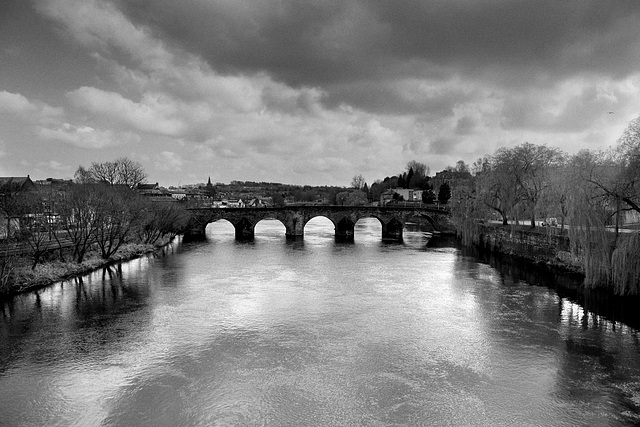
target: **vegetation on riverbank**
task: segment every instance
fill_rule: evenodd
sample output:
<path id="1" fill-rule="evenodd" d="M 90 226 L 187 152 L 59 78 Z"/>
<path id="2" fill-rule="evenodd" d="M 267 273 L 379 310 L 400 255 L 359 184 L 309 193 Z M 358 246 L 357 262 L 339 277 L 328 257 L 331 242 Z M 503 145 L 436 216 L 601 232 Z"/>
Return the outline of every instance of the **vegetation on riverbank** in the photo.
<path id="1" fill-rule="evenodd" d="M 551 147 L 525 143 L 510 149 L 501 148 L 493 155 L 478 159 L 471 168 L 473 178 L 454 187 L 450 207 L 454 224 L 463 243 L 469 245 L 478 244 L 481 236 L 480 225 L 497 219 L 511 229 L 528 223 L 530 231 L 539 228 L 539 217 L 562 233 L 567 232 L 570 240 L 570 256 L 581 263 L 584 274 L 584 287 L 590 289 L 600 288 L 609 290 L 617 295 L 640 295 L 640 237 L 637 230 L 626 229 L 626 224 L 640 222 L 640 118 L 632 121 L 614 147 L 598 151 L 584 150 L 574 155 L 569 155 Z"/>
<path id="2" fill-rule="evenodd" d="M 12 259 L 11 273 L 7 280 L 3 280 L 0 284 L 0 297 L 10 296 L 47 286 L 54 283 L 83 275 L 122 261 L 131 260 L 155 251 L 170 242 L 169 238 L 164 238 L 153 244 L 145 243 L 128 243 L 123 245 L 109 259 L 104 259 L 98 250 L 89 251 L 81 263 L 73 261 L 64 261 L 60 259 L 51 259 L 41 263 L 32 268 L 31 260 L 25 257 L 16 257 Z"/>
<path id="3" fill-rule="evenodd" d="M 75 182 L 65 182 L 60 186 L 46 186 L 38 188 L 31 183 L 31 188 L 5 188 L 0 199 L 0 207 L 7 217 L 5 232 L 0 247 L 0 295 L 13 294 L 92 271 L 100 267 L 139 256 L 161 246 L 183 232 L 190 217 L 184 207 L 172 199 L 165 202 L 155 202 L 136 191 L 136 187 L 145 179 L 146 175 L 139 164 L 124 158 L 104 163 L 94 163 L 87 169 L 80 167 L 77 172 Z"/>

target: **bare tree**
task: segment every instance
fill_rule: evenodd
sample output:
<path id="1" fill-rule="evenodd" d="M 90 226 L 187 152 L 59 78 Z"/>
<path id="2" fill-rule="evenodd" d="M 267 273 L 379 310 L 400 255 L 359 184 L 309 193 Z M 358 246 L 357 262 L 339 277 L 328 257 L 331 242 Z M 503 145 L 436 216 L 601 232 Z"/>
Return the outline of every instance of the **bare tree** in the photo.
<path id="1" fill-rule="evenodd" d="M 430 169 L 428 165 L 413 160 L 407 163 L 407 182 L 405 183 L 408 188 L 419 188 L 426 189 L 428 182 L 428 176 L 430 172 Z M 413 171 L 413 172 L 409 178 L 409 171 Z"/>
<path id="2" fill-rule="evenodd" d="M 127 188 L 100 185 L 93 188 L 97 195 L 95 202 L 94 208 L 97 219 L 95 230 L 95 239 L 101 253 L 102 259 L 109 259 L 121 246 L 129 240 L 142 217 L 142 213 L 138 201 L 138 194 Z"/>
<path id="3" fill-rule="evenodd" d="M 360 174 L 353 176 L 351 183 L 351 187 L 355 188 L 355 189 L 359 190 L 364 186 L 365 182 L 365 178 Z"/>
<path id="4" fill-rule="evenodd" d="M 101 182 L 111 185 L 124 185 L 134 189 L 137 185 L 145 182 L 147 177 L 141 164 L 122 156 L 114 161 L 99 163 L 93 162 L 87 171 L 81 166 L 76 172 L 76 179 L 78 183 Z"/>
<path id="5" fill-rule="evenodd" d="M 543 217 L 560 217 L 560 230 L 564 231 L 567 217 L 569 214 L 569 203 L 572 191 L 574 191 L 577 185 L 576 181 L 577 177 L 573 168 L 572 169 L 567 163 L 559 166 L 553 167 L 548 175 L 549 185 L 547 189 L 542 195 L 539 201 L 539 210 L 543 215 Z"/>
<path id="6" fill-rule="evenodd" d="M 116 160 L 112 162 L 107 162 L 99 163 L 93 162 L 90 166 L 89 171 L 91 175 L 96 181 L 106 183 L 110 185 L 118 184 L 119 176 L 118 164 Z"/>
<path id="7" fill-rule="evenodd" d="M 406 168 L 408 172 L 412 168 L 414 172 L 414 176 L 428 176 L 430 172 L 430 170 L 429 166 L 423 163 L 421 163 L 415 160 L 411 160 L 413 161 L 408 162 Z"/>
<path id="8" fill-rule="evenodd" d="M 482 160 L 481 165 L 477 165 L 476 178 L 476 196 L 480 204 L 474 208 L 482 211 L 484 207 L 496 212 L 500 215 L 503 225 L 507 225 L 510 217 L 514 208 L 518 204 L 517 184 L 504 163 L 502 163 L 494 157 L 487 157 Z"/>
<path id="9" fill-rule="evenodd" d="M 631 209 L 640 213 L 640 117 L 631 121 L 619 139 L 615 152 L 616 154 L 615 158 L 621 169 L 619 176 L 617 178 L 618 183 L 625 183 L 622 187 L 618 184 L 619 190 L 616 196 Z"/>
<path id="10" fill-rule="evenodd" d="M 456 162 L 455 171 L 458 172 L 463 173 L 470 172 L 469 169 L 469 168 L 463 160 L 459 160 Z"/>
<path id="11" fill-rule="evenodd" d="M 75 185 L 70 188 L 68 193 L 58 201 L 58 207 L 60 215 L 61 226 L 73 246 L 73 257 L 79 264 L 83 261 L 86 254 L 95 240 L 97 226 L 100 219 L 96 212 L 95 208 L 98 196 L 94 190 L 95 185 Z"/>
<path id="12" fill-rule="evenodd" d="M 115 161 L 118 165 L 119 184 L 123 184 L 133 189 L 139 184 L 143 183 L 147 180 L 147 175 L 144 171 L 141 164 L 126 158 L 120 158 Z"/>
<path id="13" fill-rule="evenodd" d="M 94 183 L 96 182 L 94 177 L 92 173 L 88 170 L 82 166 L 79 166 L 74 175 L 74 181 L 79 184 L 89 184 Z"/>
<path id="14" fill-rule="evenodd" d="M 502 166 L 514 181 L 519 200 L 525 204 L 528 209 L 531 221 L 531 227 L 535 229 L 535 215 L 538 202 L 543 193 L 550 184 L 548 177 L 551 168 L 562 161 L 563 156 L 560 150 L 542 145 L 536 145 L 529 143 L 525 143 L 510 149 L 501 149 L 495 154 L 496 162 Z"/>
<path id="15" fill-rule="evenodd" d="M 21 213 L 19 239 L 29 245 L 32 262 L 32 269 L 35 269 L 41 258 L 46 254 L 49 249 L 51 238 L 51 224 L 47 215 L 44 194 L 38 191 L 31 191 L 20 196 Z"/>
<path id="16" fill-rule="evenodd" d="M 189 219 L 189 215 L 182 205 L 174 203 L 156 203 L 148 202 L 143 210 L 144 216 L 141 226 L 138 230 L 140 240 L 146 243 L 154 243 L 162 237 L 167 236 L 171 238 L 184 232 L 184 228 L 187 224 Z"/>

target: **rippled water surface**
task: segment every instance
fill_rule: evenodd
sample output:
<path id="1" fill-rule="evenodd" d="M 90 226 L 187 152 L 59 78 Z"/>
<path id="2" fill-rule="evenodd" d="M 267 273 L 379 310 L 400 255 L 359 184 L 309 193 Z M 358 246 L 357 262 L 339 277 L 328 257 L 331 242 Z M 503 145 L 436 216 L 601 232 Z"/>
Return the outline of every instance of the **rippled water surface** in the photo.
<path id="1" fill-rule="evenodd" d="M 595 315 L 549 289 L 519 281 L 450 247 L 429 248 L 424 232 L 405 230 L 404 244 L 382 244 L 377 220 L 362 220 L 356 225 L 355 243 L 335 243 L 329 220 L 315 219 L 306 227 L 304 242 L 287 242 L 280 222 L 266 220 L 258 224 L 254 243 L 235 243 L 231 225 L 221 222 L 208 226 L 208 242 L 176 244 L 166 256 L 146 258 L 1 303 L 0 332 L 0 426 L 310 426 L 463 425 L 508 426 L 632 425 L 640 422 L 640 346 L 637 330 Z"/>

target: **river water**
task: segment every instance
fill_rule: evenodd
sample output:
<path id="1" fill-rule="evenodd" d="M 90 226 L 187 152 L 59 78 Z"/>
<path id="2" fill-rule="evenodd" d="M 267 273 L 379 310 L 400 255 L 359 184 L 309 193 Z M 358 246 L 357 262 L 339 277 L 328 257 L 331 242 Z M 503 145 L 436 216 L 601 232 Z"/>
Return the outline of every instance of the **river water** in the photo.
<path id="1" fill-rule="evenodd" d="M 383 244 L 377 220 L 360 220 L 356 226 L 354 243 L 335 243 L 331 222 L 317 217 L 306 226 L 304 241 L 286 242 L 283 225 L 275 221 L 259 222 L 254 243 L 236 243 L 231 225 L 223 221 L 208 226 L 206 242 L 175 244 L 162 256 L 144 258 L 1 303 L 0 332 L 0 426 L 473 426 L 567 426 L 588 425 L 611 426 L 640 424 L 640 345 L 638 329 L 593 313 L 548 287 L 532 285 L 505 271 L 477 261 L 451 245 L 427 246 L 427 236 L 419 230 L 405 230 L 404 244 Z"/>

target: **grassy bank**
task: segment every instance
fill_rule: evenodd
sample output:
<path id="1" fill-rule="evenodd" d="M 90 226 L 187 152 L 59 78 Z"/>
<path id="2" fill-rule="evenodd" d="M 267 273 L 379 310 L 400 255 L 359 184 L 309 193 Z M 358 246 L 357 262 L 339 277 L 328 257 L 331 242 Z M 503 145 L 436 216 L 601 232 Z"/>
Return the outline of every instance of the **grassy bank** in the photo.
<path id="1" fill-rule="evenodd" d="M 159 249 L 171 241 L 167 240 L 154 244 L 146 244 L 132 243 L 124 245 L 110 258 L 106 260 L 100 257 L 97 251 L 89 252 L 82 263 L 70 261 L 65 262 L 58 259 L 46 261 L 37 265 L 35 269 L 31 269 L 31 259 L 19 258 L 12 260 L 12 272 L 6 283 L 0 285 L 0 298 L 10 296 L 48 286 L 54 283 L 89 273 L 112 264 L 137 258 Z"/>

